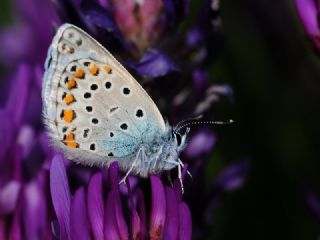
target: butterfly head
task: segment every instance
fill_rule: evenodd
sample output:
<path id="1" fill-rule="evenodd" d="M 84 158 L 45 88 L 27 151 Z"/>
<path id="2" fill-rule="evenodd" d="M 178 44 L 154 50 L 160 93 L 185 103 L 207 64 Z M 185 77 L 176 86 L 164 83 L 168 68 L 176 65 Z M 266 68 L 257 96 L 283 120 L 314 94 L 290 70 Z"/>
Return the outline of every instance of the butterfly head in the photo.
<path id="1" fill-rule="evenodd" d="M 171 134 L 172 142 L 173 140 L 176 146 L 178 154 L 179 153 L 185 148 L 186 144 L 186 142 L 187 136 L 190 130 L 190 128 L 187 128 L 185 132 L 183 133 L 176 131 L 175 127 L 174 130 L 173 128 Z"/>

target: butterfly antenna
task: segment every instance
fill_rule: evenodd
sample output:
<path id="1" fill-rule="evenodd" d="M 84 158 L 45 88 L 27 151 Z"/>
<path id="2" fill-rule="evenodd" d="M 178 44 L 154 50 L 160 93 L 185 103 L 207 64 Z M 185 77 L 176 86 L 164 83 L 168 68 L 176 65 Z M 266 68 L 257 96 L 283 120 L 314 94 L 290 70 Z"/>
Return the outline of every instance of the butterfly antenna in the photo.
<path id="1" fill-rule="evenodd" d="M 231 118 L 230 120 L 226 122 L 222 121 L 196 121 L 188 122 L 180 126 L 176 129 L 175 130 L 178 134 L 180 130 L 188 126 L 193 125 L 205 124 L 216 125 L 228 125 L 234 123 L 234 122 Z"/>
<path id="2" fill-rule="evenodd" d="M 201 119 L 203 116 L 204 115 L 199 115 L 195 117 L 192 117 L 185 119 L 181 121 L 175 126 L 174 131 L 177 132 L 178 132 L 177 129 L 179 130 L 181 125 L 182 125 L 189 121 L 192 121 Z"/>

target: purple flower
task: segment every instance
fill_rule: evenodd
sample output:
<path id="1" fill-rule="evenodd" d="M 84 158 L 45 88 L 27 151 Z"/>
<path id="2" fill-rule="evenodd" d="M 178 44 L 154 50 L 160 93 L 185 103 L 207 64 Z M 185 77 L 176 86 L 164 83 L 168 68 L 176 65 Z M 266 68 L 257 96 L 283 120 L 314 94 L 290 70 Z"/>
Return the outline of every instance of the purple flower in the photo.
<path id="1" fill-rule="evenodd" d="M 88 213 L 89 221 L 92 227 L 92 232 L 95 239 L 103 239 L 104 233 L 104 213 L 103 190 L 102 185 L 103 181 L 101 173 L 98 173 L 91 177 L 91 178 L 90 182 L 88 186 L 87 203 L 88 201 Z"/>
<path id="2" fill-rule="evenodd" d="M 71 239 L 70 218 L 71 213 L 70 209 L 71 203 L 71 195 L 68 181 L 62 155 L 57 155 L 53 158 L 50 170 L 50 191 L 51 193 L 53 206 L 56 214 L 57 219 L 59 223 L 59 227 L 60 239 Z"/>
<path id="3" fill-rule="evenodd" d="M 320 36 L 319 19 L 318 17 L 319 13 L 319 2 L 315 0 L 295 0 L 297 10 L 305 30 L 310 39 L 318 51 L 320 48 Z"/>
<path id="4" fill-rule="evenodd" d="M 165 190 L 163 185 L 161 181 L 158 177 L 154 176 L 151 176 L 152 197 L 152 207 L 150 225 L 150 239 L 162 239 L 162 235 L 166 218 L 166 207 Z"/>
<path id="5" fill-rule="evenodd" d="M 146 234 L 145 229 L 149 229 L 148 238 L 154 240 L 161 239 L 165 236 L 169 237 L 174 235 L 176 239 L 191 239 L 191 217 L 189 207 L 180 199 L 180 191 L 176 192 L 175 188 L 163 185 L 161 179 L 157 176 L 150 176 L 151 190 L 151 202 L 150 221 L 146 221 L 144 205 L 144 195 L 139 187 L 132 189 L 127 184 L 129 195 L 120 192 L 118 163 L 114 163 L 109 167 L 107 179 L 103 179 L 102 174 L 98 173 L 92 176 L 88 188 L 80 187 L 71 194 L 69 183 L 63 157 L 60 154 L 53 158 L 50 170 L 50 181 L 52 201 L 58 223 L 59 239 L 146 239 Z M 130 209 L 131 214 L 127 216 L 123 214 L 123 208 Z M 150 226 L 148 227 L 146 222 L 150 222 Z M 103 189 L 110 189 L 104 192 Z"/>

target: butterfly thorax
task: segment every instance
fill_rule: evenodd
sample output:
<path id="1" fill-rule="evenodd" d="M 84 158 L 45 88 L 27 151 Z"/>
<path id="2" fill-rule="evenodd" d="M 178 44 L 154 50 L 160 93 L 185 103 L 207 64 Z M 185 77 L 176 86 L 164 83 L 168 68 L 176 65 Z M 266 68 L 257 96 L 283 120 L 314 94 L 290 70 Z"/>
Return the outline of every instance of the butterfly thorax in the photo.
<path id="1" fill-rule="evenodd" d="M 139 163 L 136 169 L 132 170 L 137 174 L 143 177 L 146 177 L 151 174 L 158 174 L 164 171 L 170 170 L 178 166 L 178 161 L 179 153 L 184 149 L 185 145 L 185 136 L 183 136 L 183 142 L 179 142 L 171 127 L 167 123 L 165 133 L 153 135 L 153 137 L 151 141 L 145 142 L 143 143 L 138 151 L 140 151 L 139 159 Z"/>

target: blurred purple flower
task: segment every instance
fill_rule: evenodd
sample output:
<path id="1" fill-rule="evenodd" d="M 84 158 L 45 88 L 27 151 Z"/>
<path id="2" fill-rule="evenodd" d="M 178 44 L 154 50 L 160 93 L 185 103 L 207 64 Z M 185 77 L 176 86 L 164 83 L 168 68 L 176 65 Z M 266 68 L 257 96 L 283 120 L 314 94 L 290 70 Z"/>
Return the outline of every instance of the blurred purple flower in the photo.
<path id="1" fill-rule="evenodd" d="M 119 26 L 121 32 L 141 50 L 146 49 L 156 38 L 159 34 L 161 30 L 161 18 L 158 17 L 161 12 L 163 4 L 161 0 L 148 1 L 144 1 L 128 0 L 122 1 L 110 0 L 109 8 L 112 8 L 112 12 L 115 20 Z"/>
<path id="2" fill-rule="evenodd" d="M 204 154 L 208 154 L 216 143 L 216 138 L 213 133 L 207 130 L 201 130 L 193 136 L 192 137 L 185 151 L 185 153 L 188 157 L 192 158 L 201 156 Z"/>
<path id="3" fill-rule="evenodd" d="M 315 0 L 295 0 L 297 10 L 305 30 L 310 39 L 318 51 L 320 48 L 320 38 L 319 17 L 319 2 Z"/>
<path id="4" fill-rule="evenodd" d="M 305 202 L 309 210 L 313 215 L 313 216 L 317 218 L 317 220 L 320 220 L 320 200 L 319 196 L 317 196 L 315 192 L 308 186 L 306 186 L 304 190 L 304 192 Z"/>
<path id="5" fill-rule="evenodd" d="M 166 55 L 156 50 L 149 50 L 149 51 L 145 53 L 145 54 L 139 62 L 140 63 L 131 63 L 128 65 L 141 75 L 145 77 L 149 77 L 153 78 L 160 77 L 166 75 L 171 72 L 179 70 L 178 69 L 178 68 L 174 62 Z"/>
<path id="6" fill-rule="evenodd" d="M 0 32 L 0 59 L 6 66 L 11 67 L 22 61 L 26 61 L 33 64 L 39 64 L 43 65 L 48 47 L 50 43 L 53 30 L 53 26 L 59 24 L 59 20 L 50 0 L 16 0 L 10 1 L 11 7 L 15 10 L 16 16 L 16 20 L 13 26 L 8 27 Z"/>
<path id="7" fill-rule="evenodd" d="M 241 161 L 233 164 L 229 166 L 219 175 L 217 177 L 215 181 L 214 187 L 214 191 L 223 192 L 228 192 L 233 191 L 240 188 L 244 183 L 246 179 L 250 166 L 250 164 L 249 160 L 243 160 Z"/>
<path id="8" fill-rule="evenodd" d="M 12 180 L 12 181 L 8 183 L 1 189 L 0 196 L 0 216 L 2 216 L 13 212 L 16 207 L 20 191 L 21 187 L 20 183 L 17 181 Z"/>

